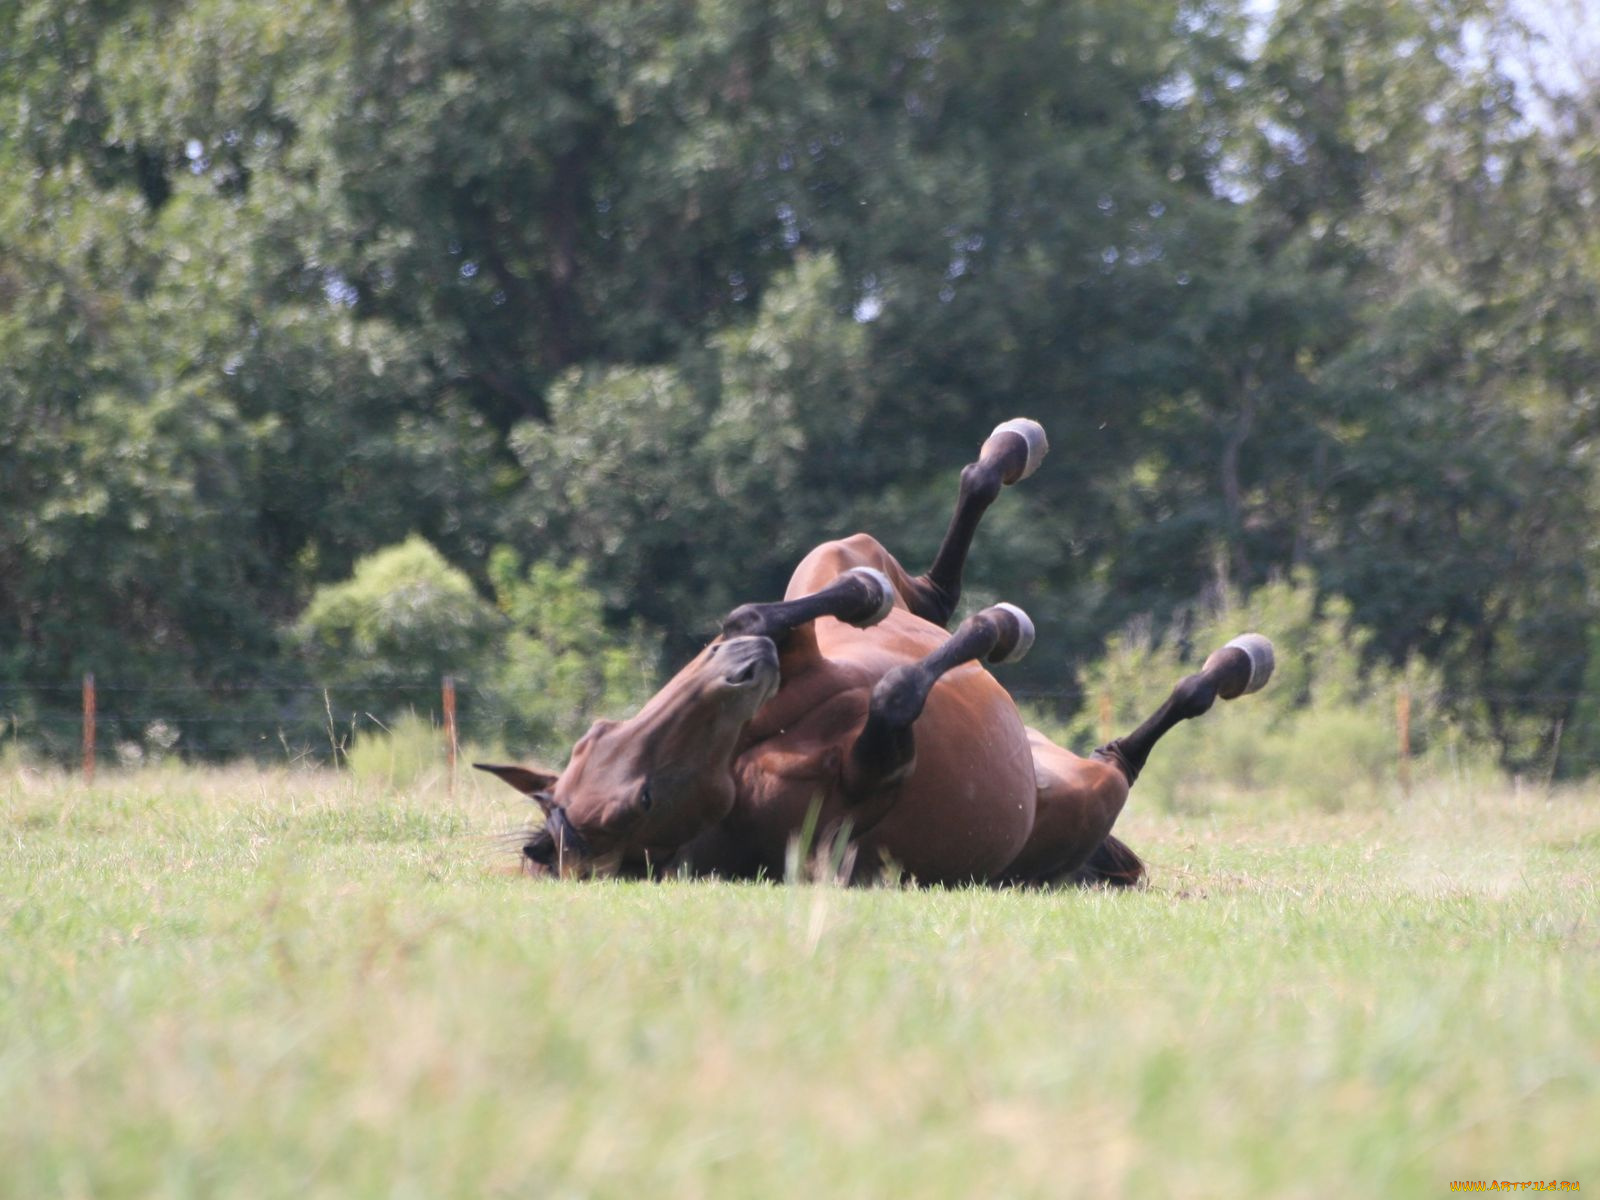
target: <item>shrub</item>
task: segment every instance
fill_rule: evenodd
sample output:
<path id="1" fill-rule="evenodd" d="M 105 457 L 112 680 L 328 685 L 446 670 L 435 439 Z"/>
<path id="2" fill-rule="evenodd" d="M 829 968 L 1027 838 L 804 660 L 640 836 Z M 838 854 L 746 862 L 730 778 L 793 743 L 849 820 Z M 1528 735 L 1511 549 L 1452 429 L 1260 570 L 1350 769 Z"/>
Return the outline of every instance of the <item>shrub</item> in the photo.
<path id="1" fill-rule="evenodd" d="M 1399 795 L 1401 764 L 1396 705 L 1403 689 L 1410 697 L 1413 774 L 1488 767 L 1489 748 L 1468 744 L 1444 713 L 1438 674 L 1415 661 L 1402 668 L 1368 664 L 1364 654 L 1371 635 L 1352 623 L 1349 606 L 1337 597 L 1320 598 L 1309 574 L 1297 573 L 1242 597 L 1232 594 L 1181 613 L 1165 637 L 1155 637 L 1148 619 L 1109 639 L 1104 656 L 1083 672 L 1085 705 L 1074 717 L 1054 727 L 1065 743 L 1082 753 L 1105 739 L 1101 724 L 1107 697 L 1112 735 L 1129 731 L 1158 708 L 1178 679 L 1198 669 L 1207 654 L 1241 632 L 1254 629 L 1274 640 L 1277 662 L 1273 680 L 1263 691 L 1233 703 L 1221 703 L 1206 718 L 1181 724 L 1164 738 L 1139 781 L 1138 798 L 1170 810 L 1202 812 L 1236 797 L 1260 804 L 1309 805 L 1328 810 L 1379 803 Z"/>
<path id="2" fill-rule="evenodd" d="M 478 681 L 480 728 L 518 753 L 558 763 L 595 717 L 626 717 L 656 690 L 658 645 L 638 624 L 620 637 L 605 626 L 601 596 L 588 585 L 586 565 L 579 561 L 564 566 L 544 560 L 524 569 L 515 553 L 502 547 L 491 556 L 490 573 L 507 630 Z"/>
<path id="3" fill-rule="evenodd" d="M 329 741 L 340 746 L 354 772 L 406 785 L 441 763 L 442 737 L 434 721 L 415 710 L 434 711 L 440 676 L 457 676 L 461 734 L 508 748 L 513 756 L 558 760 L 597 715 L 625 716 L 655 691 L 658 646 L 637 626 L 620 635 L 606 628 L 601 597 L 588 583 L 585 563 L 536 562 L 525 569 L 514 553 L 502 547 L 490 556 L 494 603 L 481 599 L 468 579 L 422 538 L 414 537 L 359 561 L 350 580 L 319 588 L 294 630 L 315 678 L 337 692 L 325 715 Z M 364 720 L 371 723 L 345 741 L 339 736 L 348 715 L 351 731 Z"/>
<path id="4" fill-rule="evenodd" d="M 468 577 L 451 566 L 433 546 L 418 535 L 359 560 L 349 581 L 319 587 L 295 628 L 295 635 L 319 682 L 377 687 L 426 683 L 448 673 L 476 669 L 503 630 L 493 607 L 477 595 Z"/>

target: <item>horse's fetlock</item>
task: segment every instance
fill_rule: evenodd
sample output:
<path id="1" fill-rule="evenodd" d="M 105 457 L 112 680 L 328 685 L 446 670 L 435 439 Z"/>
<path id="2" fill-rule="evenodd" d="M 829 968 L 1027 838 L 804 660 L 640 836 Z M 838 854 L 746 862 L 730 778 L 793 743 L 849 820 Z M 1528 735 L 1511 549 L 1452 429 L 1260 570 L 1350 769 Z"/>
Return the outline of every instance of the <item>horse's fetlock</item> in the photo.
<path id="1" fill-rule="evenodd" d="M 962 469 L 960 485 L 962 496 L 985 506 L 992 503 L 998 496 L 1003 486 L 1002 472 L 999 467 L 989 461 L 969 464 Z"/>
<path id="2" fill-rule="evenodd" d="M 957 629 L 956 637 L 978 637 L 987 638 L 991 636 L 998 641 L 1002 634 L 1002 627 L 990 610 L 984 610 L 966 617 Z"/>
<path id="3" fill-rule="evenodd" d="M 1174 690 L 1173 697 L 1176 711 L 1185 719 L 1201 716 L 1212 707 L 1217 695 L 1217 690 L 1213 681 L 1203 674 L 1193 674 L 1182 679 Z"/>

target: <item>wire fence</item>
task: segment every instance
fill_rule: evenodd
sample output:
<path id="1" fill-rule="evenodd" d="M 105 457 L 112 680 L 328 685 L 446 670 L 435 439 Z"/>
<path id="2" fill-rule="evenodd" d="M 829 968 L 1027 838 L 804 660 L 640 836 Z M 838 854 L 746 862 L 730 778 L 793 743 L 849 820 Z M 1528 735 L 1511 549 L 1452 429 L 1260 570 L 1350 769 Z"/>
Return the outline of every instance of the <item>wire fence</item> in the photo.
<path id="1" fill-rule="evenodd" d="M 91 778 L 104 756 L 123 766 L 170 756 L 203 759 L 250 756 L 337 761 L 360 735 L 387 730 L 397 715 L 412 714 L 433 729 L 452 768 L 463 740 L 510 746 L 526 728 L 517 715 L 517 702 L 538 693 L 536 688 L 479 687 L 467 676 L 330 684 L 291 680 L 257 680 L 207 686 L 98 683 L 91 673 L 76 683 L 30 684 L 0 683 L 0 741 L 30 742 L 56 761 L 77 762 Z M 1600 768 L 1600 738 L 1569 739 L 1558 717 L 1538 754 L 1540 773 L 1588 774 Z M 1022 685 L 1009 690 L 1020 703 L 1058 705 L 1092 716 L 1102 742 L 1115 736 L 1112 697 L 1086 695 L 1081 689 Z M 1393 756 L 1403 779 L 1414 755 L 1413 696 L 1403 685 L 1393 695 Z M 1532 704 L 1563 712 L 1585 702 L 1600 707 L 1600 695 L 1554 693 L 1474 694 L 1472 700 L 1524 708 Z"/>
<path id="2" fill-rule="evenodd" d="M 450 676 L 429 680 L 336 685 L 265 681 L 202 687 L 192 685 L 136 686 L 98 683 L 91 673 L 75 685 L 0 684 L 0 741 L 24 742 L 57 762 L 79 761 L 87 777 L 107 758 L 124 766 L 166 757 L 213 759 L 245 756 L 337 760 L 363 732 L 387 731 L 398 714 L 416 714 L 435 729 L 452 766 L 462 741 L 462 716 L 470 719 L 473 736 L 485 741 L 501 738 L 517 724 L 503 702 L 515 700 L 514 689 L 497 688 L 494 696 L 476 693 L 467 681 Z"/>

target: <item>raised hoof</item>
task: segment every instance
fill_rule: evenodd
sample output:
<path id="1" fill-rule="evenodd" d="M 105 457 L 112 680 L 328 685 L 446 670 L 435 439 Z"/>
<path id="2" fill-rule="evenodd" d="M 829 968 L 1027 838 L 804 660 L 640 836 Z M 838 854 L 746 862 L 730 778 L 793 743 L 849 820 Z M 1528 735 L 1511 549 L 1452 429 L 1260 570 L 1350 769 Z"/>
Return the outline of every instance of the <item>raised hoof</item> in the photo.
<path id="1" fill-rule="evenodd" d="M 894 607 L 896 593 L 892 583 L 885 573 L 875 568 L 862 566 L 852 568 L 842 574 L 846 576 L 858 576 L 871 590 L 873 607 L 863 615 L 849 617 L 846 622 L 860 628 L 866 628 L 877 624 L 886 618 Z"/>
<path id="2" fill-rule="evenodd" d="M 987 657 L 988 662 L 996 664 L 1015 662 L 1023 658 L 1035 641 L 1035 626 L 1028 616 L 1020 607 L 1007 603 L 999 603 L 986 610 L 987 614 L 996 620 L 1001 632 L 1000 640 Z"/>
<path id="3" fill-rule="evenodd" d="M 1002 476 L 1002 482 L 1007 485 L 1015 484 L 1029 477 L 1036 472 L 1048 451 L 1048 441 L 1043 427 L 1036 421 L 1026 418 L 1015 418 L 1002 423 L 993 430 L 980 453 L 980 462 L 994 449 L 997 439 L 1007 433 L 1018 435 L 1026 445 L 1026 459 L 1019 468 L 1007 462 L 1008 468 Z"/>
<path id="4" fill-rule="evenodd" d="M 1218 697 L 1231 700 L 1260 690 L 1270 680 L 1275 664 L 1273 645 L 1263 634 L 1247 633 L 1233 639 L 1206 660 L 1201 672 L 1215 679 Z"/>

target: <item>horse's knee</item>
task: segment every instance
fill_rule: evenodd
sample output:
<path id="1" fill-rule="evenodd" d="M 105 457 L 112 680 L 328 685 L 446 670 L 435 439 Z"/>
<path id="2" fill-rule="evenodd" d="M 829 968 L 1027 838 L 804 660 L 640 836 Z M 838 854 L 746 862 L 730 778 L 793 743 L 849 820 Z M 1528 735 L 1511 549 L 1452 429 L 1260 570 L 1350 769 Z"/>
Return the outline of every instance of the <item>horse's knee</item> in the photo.
<path id="1" fill-rule="evenodd" d="M 1004 484 L 1003 474 L 1000 468 L 991 464 L 973 463 L 964 467 L 960 473 L 960 500 L 982 504 L 986 508 L 997 499 Z"/>

